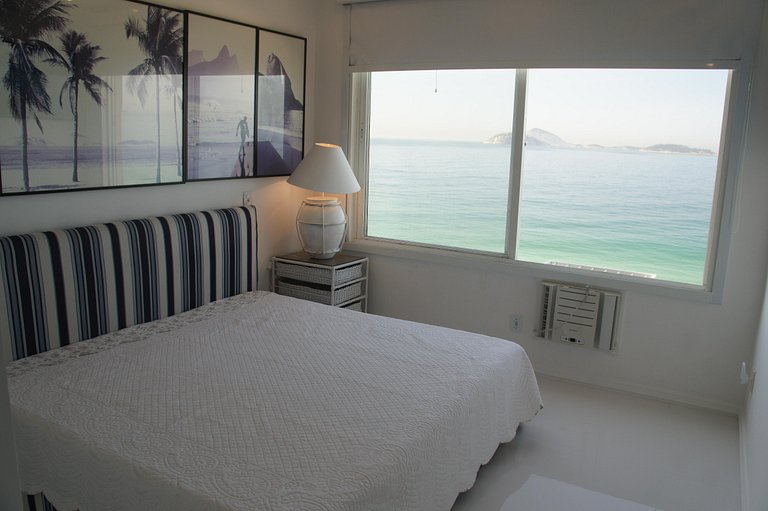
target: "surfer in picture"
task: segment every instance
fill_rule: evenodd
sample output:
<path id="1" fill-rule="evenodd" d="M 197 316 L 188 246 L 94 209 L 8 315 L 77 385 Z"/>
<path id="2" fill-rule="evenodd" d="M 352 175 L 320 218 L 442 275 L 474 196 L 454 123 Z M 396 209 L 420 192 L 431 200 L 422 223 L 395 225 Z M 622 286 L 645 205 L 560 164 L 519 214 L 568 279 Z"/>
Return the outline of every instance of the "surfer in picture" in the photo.
<path id="1" fill-rule="evenodd" d="M 250 135 L 247 120 L 247 116 L 243 116 L 242 120 L 240 120 L 237 126 L 236 131 L 236 135 L 239 135 L 241 139 L 241 143 L 240 148 L 238 155 L 239 162 L 241 171 L 241 177 L 244 177 L 246 175 L 245 168 L 245 160 L 247 139 Z"/>
<path id="2" fill-rule="evenodd" d="M 237 126 L 236 131 L 236 135 L 239 135 L 241 139 L 241 143 L 240 152 L 243 153 L 245 152 L 246 139 L 250 136 L 249 129 L 247 121 L 247 116 L 243 116 L 242 120 L 240 120 Z"/>

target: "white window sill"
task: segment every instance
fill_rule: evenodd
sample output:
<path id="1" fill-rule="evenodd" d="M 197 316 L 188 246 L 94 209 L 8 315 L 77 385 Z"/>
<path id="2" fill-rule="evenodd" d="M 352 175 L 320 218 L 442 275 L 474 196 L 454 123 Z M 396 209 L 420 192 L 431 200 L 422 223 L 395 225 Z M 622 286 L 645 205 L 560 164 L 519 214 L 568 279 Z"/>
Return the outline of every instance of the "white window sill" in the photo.
<path id="1" fill-rule="evenodd" d="M 344 250 L 355 253 L 439 264 L 467 269 L 471 268 L 488 271 L 494 271 L 542 280 L 557 280 L 588 285 L 620 291 L 629 291 L 697 302 L 719 304 L 722 300 L 721 293 L 706 290 L 701 286 L 690 285 L 632 276 L 605 274 L 594 271 L 532 263 L 512 260 L 502 254 L 476 252 L 458 249 L 424 246 L 403 242 L 370 238 L 352 240 L 344 244 Z"/>

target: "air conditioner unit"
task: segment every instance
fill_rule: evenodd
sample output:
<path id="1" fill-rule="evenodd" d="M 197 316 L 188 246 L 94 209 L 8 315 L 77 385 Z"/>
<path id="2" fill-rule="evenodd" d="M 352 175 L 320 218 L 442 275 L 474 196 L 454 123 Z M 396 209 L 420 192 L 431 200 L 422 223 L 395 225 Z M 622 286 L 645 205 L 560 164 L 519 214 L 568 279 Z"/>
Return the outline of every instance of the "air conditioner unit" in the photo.
<path id="1" fill-rule="evenodd" d="M 362 3 L 378 2 L 383 1 L 388 1 L 386 0 L 336 0 L 337 3 L 343 5 L 350 5 Z"/>
<path id="2" fill-rule="evenodd" d="M 539 333 L 540 337 L 574 345 L 609 351 L 615 350 L 618 321 L 622 295 L 618 292 L 581 285 L 556 282 L 543 282 L 543 295 Z"/>

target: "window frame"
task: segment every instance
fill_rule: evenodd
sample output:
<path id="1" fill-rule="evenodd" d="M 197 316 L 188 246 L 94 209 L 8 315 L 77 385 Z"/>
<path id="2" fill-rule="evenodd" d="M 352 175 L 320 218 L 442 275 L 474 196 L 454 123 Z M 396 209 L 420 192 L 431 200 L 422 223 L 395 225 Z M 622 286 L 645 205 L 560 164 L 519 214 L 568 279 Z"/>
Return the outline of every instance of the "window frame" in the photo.
<path id="1" fill-rule="evenodd" d="M 740 60 L 688 63 L 667 63 L 663 65 L 632 65 L 546 66 L 541 68 L 564 69 L 723 69 L 729 71 L 724 103 L 720 142 L 702 285 L 616 274 L 608 274 L 592 270 L 556 266 L 516 259 L 522 178 L 523 148 L 527 91 L 527 71 L 538 67 L 505 67 L 516 71 L 509 187 L 508 196 L 505 252 L 501 253 L 368 236 L 367 231 L 370 125 L 371 73 L 378 70 L 349 68 L 349 126 L 348 155 L 361 186 L 361 191 L 348 199 L 350 224 L 347 248 L 367 253 L 392 254 L 414 259 L 444 262 L 464 266 L 469 263 L 491 269 L 500 268 L 548 279 L 573 280 L 590 284 L 654 291 L 662 295 L 721 304 L 731 235 L 746 119 L 750 82 L 742 79 L 743 70 Z"/>

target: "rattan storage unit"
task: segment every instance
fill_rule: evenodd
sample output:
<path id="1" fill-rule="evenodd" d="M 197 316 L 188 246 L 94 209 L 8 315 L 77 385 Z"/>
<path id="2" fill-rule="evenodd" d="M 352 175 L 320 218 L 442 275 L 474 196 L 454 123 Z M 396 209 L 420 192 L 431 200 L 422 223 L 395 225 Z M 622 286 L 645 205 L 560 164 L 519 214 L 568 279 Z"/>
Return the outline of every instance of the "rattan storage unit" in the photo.
<path id="1" fill-rule="evenodd" d="M 303 252 L 299 252 L 272 258 L 272 290 L 279 294 L 308 300 L 339 307 L 347 308 L 363 312 L 367 311 L 368 258 L 341 253 L 330 259 L 323 260 L 313 259 Z"/>

